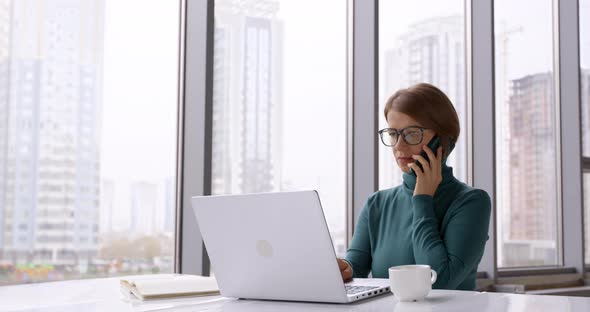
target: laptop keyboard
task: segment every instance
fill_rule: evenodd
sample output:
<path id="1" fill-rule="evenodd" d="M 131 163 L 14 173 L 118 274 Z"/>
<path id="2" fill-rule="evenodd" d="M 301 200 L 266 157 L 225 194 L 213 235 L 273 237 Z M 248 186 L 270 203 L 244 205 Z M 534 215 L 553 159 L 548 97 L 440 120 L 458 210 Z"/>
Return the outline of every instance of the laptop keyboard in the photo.
<path id="1" fill-rule="evenodd" d="M 370 290 L 375 289 L 380 287 L 376 286 L 349 286 L 345 285 L 345 289 L 347 294 L 354 294 L 359 293 Z"/>

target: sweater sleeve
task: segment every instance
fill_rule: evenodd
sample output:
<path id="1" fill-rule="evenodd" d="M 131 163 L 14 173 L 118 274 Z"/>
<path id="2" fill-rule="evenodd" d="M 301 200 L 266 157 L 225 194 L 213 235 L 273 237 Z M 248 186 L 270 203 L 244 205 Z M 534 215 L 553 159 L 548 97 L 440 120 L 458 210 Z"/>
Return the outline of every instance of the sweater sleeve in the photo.
<path id="1" fill-rule="evenodd" d="M 351 264 L 353 272 L 353 277 L 362 278 L 366 278 L 371 270 L 372 255 L 371 251 L 369 219 L 369 208 L 372 201 L 370 197 L 360 213 L 358 221 L 354 230 L 353 238 L 352 238 L 350 246 L 347 251 L 346 260 Z"/>
<path id="2" fill-rule="evenodd" d="M 438 276 L 433 288 L 456 289 L 471 271 L 476 268 L 483 253 L 488 236 L 488 230 L 491 211 L 491 201 L 486 191 L 475 189 L 459 197 L 447 213 L 451 214 L 447 227 L 442 236 L 438 228 L 434 210 L 433 197 L 426 195 L 417 195 L 413 197 L 412 202 L 414 211 L 413 220 L 414 229 L 412 235 L 414 256 L 417 264 L 428 264 L 436 271 Z"/>

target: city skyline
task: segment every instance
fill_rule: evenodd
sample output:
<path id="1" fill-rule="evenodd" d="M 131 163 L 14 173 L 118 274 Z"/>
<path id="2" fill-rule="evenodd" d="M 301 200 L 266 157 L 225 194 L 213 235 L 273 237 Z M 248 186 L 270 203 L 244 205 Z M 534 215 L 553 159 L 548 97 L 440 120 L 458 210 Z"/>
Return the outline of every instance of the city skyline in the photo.
<path id="1" fill-rule="evenodd" d="M 216 11 L 213 116 L 213 129 L 212 194 L 220 194 L 270 192 L 280 187 L 282 163 L 281 155 L 282 113 L 282 39 L 281 22 L 275 17 L 279 7 L 276 1 L 257 2 L 243 1 L 241 7 L 230 1 L 218 1 Z"/>
<path id="2" fill-rule="evenodd" d="M 176 155 L 177 65 L 178 3 L 160 1 L 145 5 L 145 12 L 137 21 L 143 20 L 144 30 L 158 30 L 149 36 L 139 36 L 133 27 L 127 27 L 129 14 L 137 9 L 131 1 L 120 3 L 106 0 L 80 1 L 71 0 L 45 1 L 47 6 L 40 6 L 37 1 L 0 0 L 0 262 L 13 268 L 48 265 L 53 268 L 47 278 L 62 278 L 66 275 L 109 274 L 137 268 L 138 263 L 116 264 L 118 268 L 110 267 L 113 250 L 124 253 L 114 256 L 120 259 L 126 255 L 141 256 L 142 252 L 110 246 L 121 236 L 162 252 L 155 263 L 157 270 L 171 270 L 172 247 L 159 248 L 154 246 L 174 237 L 176 194 Z M 148 62 L 143 57 L 158 61 L 152 67 L 154 76 L 142 75 L 142 69 L 130 71 L 139 61 L 143 69 Z M 167 11 L 168 23 L 157 25 L 150 23 L 148 14 L 165 18 Z M 168 48 L 153 49 L 153 40 L 162 37 L 161 43 L 169 42 Z M 29 280 L 31 272 L 14 275 L 15 282 Z M 122 53 L 126 46 L 141 51 L 141 55 Z M 129 101 L 128 92 L 135 92 L 136 101 Z M 152 153 L 158 149 L 168 149 L 165 153 Z M 143 90 L 151 85 L 159 85 L 149 91 Z"/>
<path id="3" fill-rule="evenodd" d="M 530 0 L 514 3 L 502 0 L 494 7 L 495 53 L 495 101 L 496 157 L 497 247 L 498 266 L 505 267 L 548 265 L 559 265 L 557 243 L 559 205 L 556 198 L 557 160 L 556 116 L 553 68 L 552 7 L 550 1 L 535 1 L 539 13 L 533 16 L 526 14 L 525 6 L 534 4 Z"/>
<path id="4" fill-rule="evenodd" d="M 345 141 L 343 136 L 333 142 L 325 139 L 326 124 L 341 124 L 344 132 L 345 105 L 337 105 L 344 102 L 345 55 L 340 59 L 334 57 L 333 53 L 319 47 L 328 47 L 330 39 L 345 50 L 346 5 L 335 1 L 319 4 L 318 11 L 302 19 L 298 12 L 305 9 L 306 5 L 288 1 L 240 1 L 218 0 L 215 7 L 213 113 L 212 194 L 231 194 L 314 189 L 319 191 L 326 218 L 337 252 L 343 254 L 345 243 L 345 209 L 344 157 L 332 156 L 325 153 L 301 153 L 302 150 L 323 150 L 332 146 L 335 153 L 345 153 Z M 334 20 L 343 22 L 331 38 L 326 35 L 328 31 L 309 33 L 316 21 L 326 21 L 322 6 L 334 12 L 328 24 L 335 28 Z M 314 70 L 318 76 L 325 77 L 325 90 L 320 89 L 308 79 L 310 70 Z M 315 52 L 299 49 L 304 45 L 313 45 L 316 53 L 315 57 L 302 62 L 302 54 Z M 336 122 L 324 119 L 330 113 L 343 116 Z M 334 87 L 333 81 L 342 80 L 342 86 Z M 335 77 L 334 72 L 341 72 L 341 76 Z M 336 131 L 339 127 L 328 127 Z"/>
<path id="5" fill-rule="evenodd" d="M 396 39 L 393 48 L 384 50 L 383 57 L 385 64 L 381 72 L 382 82 L 380 108 L 378 112 L 380 128 L 388 127 L 382 114 L 386 100 L 398 89 L 405 88 L 420 82 L 430 83 L 440 88 L 449 98 L 457 111 L 462 129 L 466 128 L 467 107 L 466 107 L 464 49 L 462 15 L 451 15 L 425 19 L 409 25 L 406 32 L 401 33 Z M 398 167 L 392 154 L 392 149 L 379 144 L 379 189 L 386 189 L 400 185 L 402 181 L 402 172 Z M 447 162 L 449 166 L 453 167 L 454 175 L 462 181 L 466 181 L 466 135 L 462 132 L 458 141 Z"/>
<path id="6" fill-rule="evenodd" d="M 539 96 L 539 88 L 546 92 L 552 90 L 552 78 L 543 70 L 546 58 L 551 58 L 551 49 L 545 49 L 525 66 L 515 66 L 515 59 L 523 58 L 524 44 L 540 46 L 547 43 L 539 32 L 530 37 L 531 25 L 536 25 L 548 19 L 546 15 L 524 24 L 511 18 L 519 14 L 500 5 L 496 30 L 496 108 L 502 122 L 511 122 L 508 127 L 497 127 L 498 193 L 498 212 L 501 219 L 498 226 L 498 258 L 501 266 L 517 266 L 556 263 L 557 202 L 555 193 L 551 198 L 551 190 L 556 189 L 556 171 L 542 172 L 541 167 L 554 168 L 556 145 L 554 134 L 555 124 L 549 123 L 556 114 L 553 102 L 554 93 Z M 384 65 L 381 69 L 381 106 L 379 113 L 383 110 L 383 104 L 392 91 L 423 81 L 439 86 L 449 97 L 455 106 L 464 129 L 466 112 L 464 88 L 458 93 L 447 85 L 447 80 L 463 85 L 460 71 L 446 79 L 440 73 L 449 74 L 449 64 L 458 64 L 454 67 L 464 68 L 463 55 L 452 52 L 463 48 L 452 49 L 453 37 L 457 45 L 461 45 L 463 20 L 461 15 L 436 16 L 409 23 L 404 27 L 398 24 L 398 28 L 405 31 L 396 33 L 395 40 L 385 40 L 384 44 L 391 47 L 383 50 Z M 401 175 L 391 155 L 391 149 L 380 146 L 380 188 L 388 188 L 401 184 Z M 464 173 L 456 169 L 465 169 L 466 155 L 458 145 L 453 156 L 464 156 L 453 164 L 455 175 L 464 180 Z M 524 145 L 538 150 L 543 145 L 549 154 L 538 153 L 531 156 L 523 151 Z M 517 87 L 530 80 L 541 85 L 534 87 Z M 514 132 L 516 127 L 531 130 L 517 137 Z M 524 116 L 528 123 L 524 126 L 514 115 Z M 534 188 L 528 187 L 525 181 L 539 181 Z M 380 116 L 380 128 L 387 126 Z M 549 109 L 539 117 L 540 109 Z M 528 155 L 529 159 L 514 160 Z M 546 22 L 539 29 L 547 29 Z M 545 179 L 549 173 L 553 178 Z"/>
<path id="7" fill-rule="evenodd" d="M 500 183 L 510 183 L 509 206 L 500 208 L 508 210 L 507 230 L 503 235 L 501 241 L 505 248 L 503 261 L 506 266 L 518 266 L 525 262 L 539 265 L 555 264 L 557 260 L 557 193 L 551 190 L 557 190 L 557 171 L 555 167 L 556 159 L 555 114 L 554 89 L 554 80 L 551 72 L 532 74 L 519 79 L 510 81 L 508 108 L 509 123 L 508 130 L 510 140 L 506 150 L 506 159 L 510 159 L 510 174 L 500 178 Z"/>
<path id="8" fill-rule="evenodd" d="M 162 23 L 169 35 L 163 45 L 175 46 L 161 55 L 154 51 L 153 31 L 141 31 L 133 26 L 123 29 L 135 2 L 116 5 L 108 1 L 56 1 L 41 13 L 34 1 L 0 0 L 0 258 L 20 263 L 87 263 L 97 256 L 103 239 L 111 234 L 127 234 L 131 237 L 174 235 L 175 218 L 177 34 L 177 4 L 168 6 L 169 23 Z M 313 188 L 320 190 L 324 211 L 339 254 L 345 251 L 345 136 L 333 137 L 325 130 L 345 133 L 345 80 L 346 74 L 345 5 L 335 5 L 335 22 L 325 26 L 343 30 L 329 38 L 319 30 L 305 39 L 306 32 L 321 20 L 324 9 L 306 19 L 296 15 L 306 8 L 293 2 L 263 1 L 252 7 L 250 1 L 217 1 L 214 41 L 213 144 L 212 191 L 217 194 L 290 190 Z M 501 263 L 512 265 L 517 258 L 549 263 L 556 258 L 556 198 L 546 190 L 558 188 L 536 164 L 556 163 L 555 153 L 527 155 L 522 150 L 552 144 L 554 125 L 546 122 L 558 112 L 545 109 L 553 107 L 552 72 L 537 64 L 515 69 L 512 53 L 522 55 L 527 29 L 508 23 L 496 32 L 496 106 L 509 123 L 506 132 L 498 127 L 498 155 L 498 205 L 508 208 L 498 214 L 509 221 L 498 225 Z M 448 94 L 460 115 L 463 129 L 466 120 L 463 15 L 451 14 L 414 21 L 383 45 L 381 76 L 380 107 L 393 90 L 420 81 L 432 82 Z M 379 145 L 380 188 L 397 186 L 400 174 L 389 148 Z M 463 140 L 456 147 L 449 161 L 462 181 L 466 175 L 466 146 Z M 520 120 L 539 120 L 537 128 L 517 135 Z M 582 102 L 588 103 L 588 69 L 582 69 Z M 583 134 L 590 133 L 588 106 L 582 106 Z M 536 188 L 524 189 L 524 181 L 532 179 L 545 182 Z M 590 241 L 590 222 L 585 222 L 586 241 Z M 584 152 L 590 147 L 589 135 L 583 137 Z M 125 91 L 125 85 L 134 80 L 137 87 Z M 147 9 L 156 17 L 160 14 L 155 6 Z M 546 49 L 540 54 L 534 60 L 546 60 Z M 130 77 L 127 72 L 136 72 L 145 77 Z M 158 89 L 157 96 L 141 91 Z M 129 40 L 135 32 L 140 43 Z M 137 24 L 154 22 L 146 17 Z M 586 248 L 586 259 L 590 259 L 590 248 Z M 509 37 L 510 45 L 499 42 Z M 305 44 L 314 49 L 297 49 Z M 316 80 L 326 81 L 320 88 Z M 522 196 L 512 194 L 516 188 Z M 382 108 L 378 117 L 382 124 Z M 27 40 L 42 37 L 48 40 Z"/>
<path id="9" fill-rule="evenodd" d="M 78 3 L 63 2 L 43 10 L 32 1 L 9 1 L 3 3 L 4 17 L 10 22 L 8 36 L 3 48 L 8 68 L 4 73 L 2 89 L 7 90 L 8 95 L 0 105 L 0 113 L 5 119 L 3 153 L 4 181 L 0 212 L 3 216 L 0 225 L 0 234 L 3 238 L 1 249 L 2 257 L 16 263 L 38 262 L 63 263 L 87 263 L 96 256 L 98 249 L 98 217 L 99 170 L 100 166 L 98 140 L 99 136 L 102 72 L 101 50 L 103 41 L 104 4 L 101 0 Z M 30 40 L 30 38 L 45 37 L 46 41 Z"/>
<path id="10" fill-rule="evenodd" d="M 106 178 L 102 178 L 101 198 L 100 235 L 125 233 L 137 236 L 146 235 L 156 235 L 162 233 L 170 234 L 174 233 L 175 211 L 175 201 L 176 191 L 173 176 L 159 181 L 137 180 L 129 182 L 116 181 Z"/>

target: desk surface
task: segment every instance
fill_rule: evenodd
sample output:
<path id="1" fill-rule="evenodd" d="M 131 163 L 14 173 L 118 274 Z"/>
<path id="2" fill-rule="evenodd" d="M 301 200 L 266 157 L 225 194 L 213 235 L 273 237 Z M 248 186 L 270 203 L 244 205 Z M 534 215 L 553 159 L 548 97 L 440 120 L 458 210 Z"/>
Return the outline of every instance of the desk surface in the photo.
<path id="1" fill-rule="evenodd" d="M 424 302 L 399 302 L 390 294 L 350 304 L 328 304 L 242 300 L 217 296 L 188 298 L 171 300 L 162 300 L 143 302 L 129 299 L 119 291 L 119 278 L 106 278 L 0 287 L 0 311 L 106 311 L 111 312 L 122 311 L 243 311 L 361 311 L 431 312 L 442 311 L 475 311 L 479 312 L 516 311 L 565 311 L 586 312 L 590 311 L 590 298 L 555 296 L 525 295 L 463 291 L 433 290 Z"/>

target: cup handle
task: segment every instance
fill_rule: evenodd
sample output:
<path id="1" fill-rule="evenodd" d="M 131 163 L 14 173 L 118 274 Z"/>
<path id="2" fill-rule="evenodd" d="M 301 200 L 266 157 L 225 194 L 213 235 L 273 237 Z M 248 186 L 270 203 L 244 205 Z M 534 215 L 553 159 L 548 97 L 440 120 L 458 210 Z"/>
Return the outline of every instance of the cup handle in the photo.
<path id="1" fill-rule="evenodd" d="M 436 271 L 435 271 L 431 269 L 431 284 L 434 284 L 435 283 L 437 279 L 437 275 Z"/>

